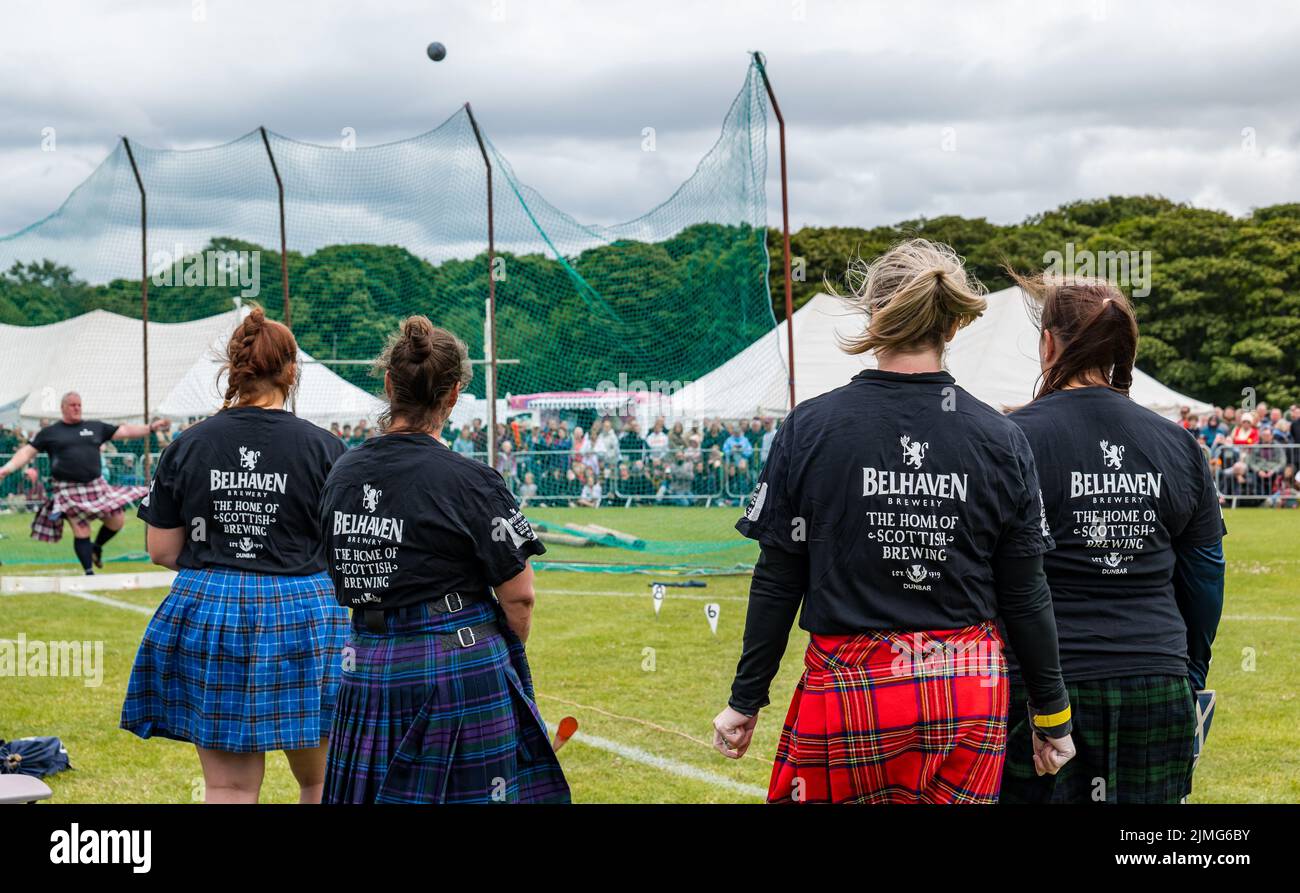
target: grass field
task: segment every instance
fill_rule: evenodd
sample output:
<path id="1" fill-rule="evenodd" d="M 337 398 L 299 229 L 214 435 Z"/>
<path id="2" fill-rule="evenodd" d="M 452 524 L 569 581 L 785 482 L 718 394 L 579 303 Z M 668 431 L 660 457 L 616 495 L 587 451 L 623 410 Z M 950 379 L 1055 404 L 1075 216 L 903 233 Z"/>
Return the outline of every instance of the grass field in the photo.
<path id="1" fill-rule="evenodd" d="M 762 713 L 751 752 L 738 763 L 721 759 L 709 745 L 711 719 L 725 702 L 741 641 L 748 577 L 706 575 L 707 589 L 670 589 L 658 618 L 653 611 L 648 575 L 544 570 L 538 577 L 539 601 L 529 650 L 542 712 L 551 724 L 568 714 L 578 718 L 582 732 L 559 753 L 578 802 L 756 802 L 762 797 L 786 704 L 801 668 L 802 632 L 794 630 L 781 673 L 773 686 L 773 706 Z M 1209 747 L 1197 774 L 1197 802 L 1300 802 L 1300 554 L 1300 513 L 1242 509 L 1227 514 L 1229 571 L 1227 601 L 1210 682 L 1219 691 L 1219 706 Z M 60 593 L 0 597 L 0 639 L 103 641 L 103 681 L 95 687 L 71 677 L 0 679 L 0 738 L 58 734 L 69 749 L 74 770 L 48 779 L 59 802 L 191 802 L 201 798 L 201 775 L 192 746 L 170 741 L 142 741 L 117 728 L 117 718 L 134 653 L 153 607 L 167 594 L 161 589 L 105 593 L 112 604 Z M 752 561 L 756 550 L 748 543 L 691 557 L 680 545 L 687 542 L 717 544 L 731 538 L 736 509 L 530 510 L 534 519 L 600 523 L 678 546 L 657 554 L 596 548 L 556 547 L 543 558 L 555 562 L 730 565 Z M 76 573 L 68 545 L 40 546 L 64 564 L 12 564 L 8 547 L 25 536 L 24 517 L 0 515 L 0 573 Z M 293 802 L 297 793 L 282 754 L 269 757 L 263 802 Z M 115 541 L 109 557 L 139 549 L 141 533 L 134 523 Z M 703 606 L 712 601 L 721 607 L 716 637 L 710 631 Z M 139 570 L 150 566 L 135 562 L 110 562 L 110 570 Z"/>

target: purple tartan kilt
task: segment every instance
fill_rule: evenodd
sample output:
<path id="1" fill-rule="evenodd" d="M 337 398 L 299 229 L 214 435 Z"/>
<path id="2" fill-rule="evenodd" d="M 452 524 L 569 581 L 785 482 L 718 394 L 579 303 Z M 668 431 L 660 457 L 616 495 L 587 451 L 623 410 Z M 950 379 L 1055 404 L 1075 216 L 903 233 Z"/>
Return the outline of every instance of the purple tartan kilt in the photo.
<path id="1" fill-rule="evenodd" d="M 323 803 L 569 803 L 571 794 L 533 697 L 532 683 L 522 643 L 506 629 L 498 608 L 492 603 L 472 602 L 454 614 L 437 613 L 426 602 L 387 613 L 385 634 L 372 633 L 354 619 L 347 647 L 329 748 Z M 468 649 L 439 639 L 460 629 L 496 619 L 504 633 L 483 637 Z"/>
<path id="2" fill-rule="evenodd" d="M 203 570 L 182 569 L 147 627 L 130 676 L 119 726 L 143 738 L 158 736 L 190 742 L 207 749 L 235 752 L 260 752 L 317 748 L 330 729 L 339 677 L 339 661 L 347 631 L 347 611 L 337 604 L 331 579 L 324 572 L 305 576 L 266 575 L 216 567 Z"/>

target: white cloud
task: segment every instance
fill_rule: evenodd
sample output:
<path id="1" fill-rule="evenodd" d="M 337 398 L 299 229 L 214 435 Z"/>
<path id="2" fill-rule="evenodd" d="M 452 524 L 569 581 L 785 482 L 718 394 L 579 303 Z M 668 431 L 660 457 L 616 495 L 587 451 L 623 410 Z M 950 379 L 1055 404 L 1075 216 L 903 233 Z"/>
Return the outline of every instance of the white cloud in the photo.
<path id="1" fill-rule="evenodd" d="M 261 125 L 293 138 L 333 143 L 343 127 L 354 127 L 363 146 L 427 130 L 467 99 L 516 173 L 577 219 L 608 222 L 635 217 L 668 195 L 707 150 L 745 71 L 747 51 L 763 48 L 788 122 L 793 223 L 870 226 L 922 215 L 957 213 L 1008 223 L 1072 199 L 1116 193 L 1155 193 L 1233 211 L 1300 198 L 1300 52 L 1300 12 L 1287 4 L 1109 0 L 1009 0 L 997 3 L 867 3 L 794 0 L 701 3 L 690 0 L 467 0 L 459 2 L 156 0 L 99 5 L 88 1 L 11 4 L 0 46 L 0 232 L 11 232 L 53 211 L 125 133 L 144 146 L 189 147 L 222 143 Z M 770 221 L 780 221 L 773 121 L 769 189 Z M 448 59 L 435 66 L 422 53 L 433 38 L 448 44 Z M 656 127 L 657 152 L 641 151 L 641 130 Z M 40 151 L 44 127 L 56 128 L 58 151 Z M 957 151 L 941 151 L 942 127 L 954 127 Z M 1245 126 L 1256 129 L 1256 154 L 1240 149 Z"/>

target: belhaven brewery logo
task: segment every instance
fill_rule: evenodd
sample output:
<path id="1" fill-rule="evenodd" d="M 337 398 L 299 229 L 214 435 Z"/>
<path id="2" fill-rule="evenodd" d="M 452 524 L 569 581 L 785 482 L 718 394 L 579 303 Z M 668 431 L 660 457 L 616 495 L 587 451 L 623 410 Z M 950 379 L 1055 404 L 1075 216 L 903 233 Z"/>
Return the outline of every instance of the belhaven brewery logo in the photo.
<path id="1" fill-rule="evenodd" d="M 1110 445 L 1108 441 L 1102 440 L 1099 443 L 1106 466 L 1117 470 L 1121 468 L 1125 449 L 1124 445 Z"/>
<path id="2" fill-rule="evenodd" d="M 241 445 L 239 449 L 239 463 L 242 470 L 237 472 L 230 472 L 210 469 L 210 490 L 244 490 L 285 493 L 287 485 L 287 473 L 257 473 L 255 469 L 261 456 L 261 450 L 253 450 Z"/>
<path id="3" fill-rule="evenodd" d="M 908 579 L 914 583 L 921 583 L 926 577 L 926 570 L 921 564 L 914 564 L 908 568 L 907 575 Z"/>
<path id="4" fill-rule="evenodd" d="M 1121 473 L 1126 447 L 1119 444 L 1113 444 L 1103 439 L 1099 443 L 1104 467 L 1116 471 L 1100 473 L 1071 472 L 1070 497 L 1075 498 L 1090 496 L 1136 497 L 1145 496 L 1161 497 L 1162 474 L 1157 472 Z"/>
<path id="5" fill-rule="evenodd" d="M 362 507 L 371 514 L 363 515 L 339 511 L 334 511 L 333 535 L 360 536 L 401 543 L 404 529 L 404 520 L 372 515 L 377 509 L 382 491 L 364 482 L 362 490 Z"/>
<path id="6" fill-rule="evenodd" d="M 900 496 L 954 498 L 963 502 L 967 501 L 968 477 L 965 473 L 935 473 L 903 471 L 899 472 L 863 466 L 863 496 Z M 904 434 L 898 439 L 902 449 L 904 466 L 921 469 L 929 447 L 928 442 L 913 441 L 909 435 Z"/>
<path id="7" fill-rule="evenodd" d="M 929 445 L 928 442 L 912 442 L 909 436 L 905 434 L 900 437 L 900 443 L 903 449 L 904 464 L 920 469 Z"/>

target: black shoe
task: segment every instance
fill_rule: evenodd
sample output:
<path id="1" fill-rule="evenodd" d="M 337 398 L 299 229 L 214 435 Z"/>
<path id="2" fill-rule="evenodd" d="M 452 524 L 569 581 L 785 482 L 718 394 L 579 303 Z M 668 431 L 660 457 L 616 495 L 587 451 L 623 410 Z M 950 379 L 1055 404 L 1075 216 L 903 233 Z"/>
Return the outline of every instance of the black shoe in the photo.
<path id="1" fill-rule="evenodd" d="M 96 544 L 93 549 L 92 559 L 93 561 L 94 567 L 102 569 L 103 567 L 102 547 Z M 94 572 L 88 571 L 89 574 Z"/>
<path id="2" fill-rule="evenodd" d="M 87 569 L 84 571 L 84 575 L 88 576 L 92 576 L 96 574 L 95 573 L 93 569 Z"/>

